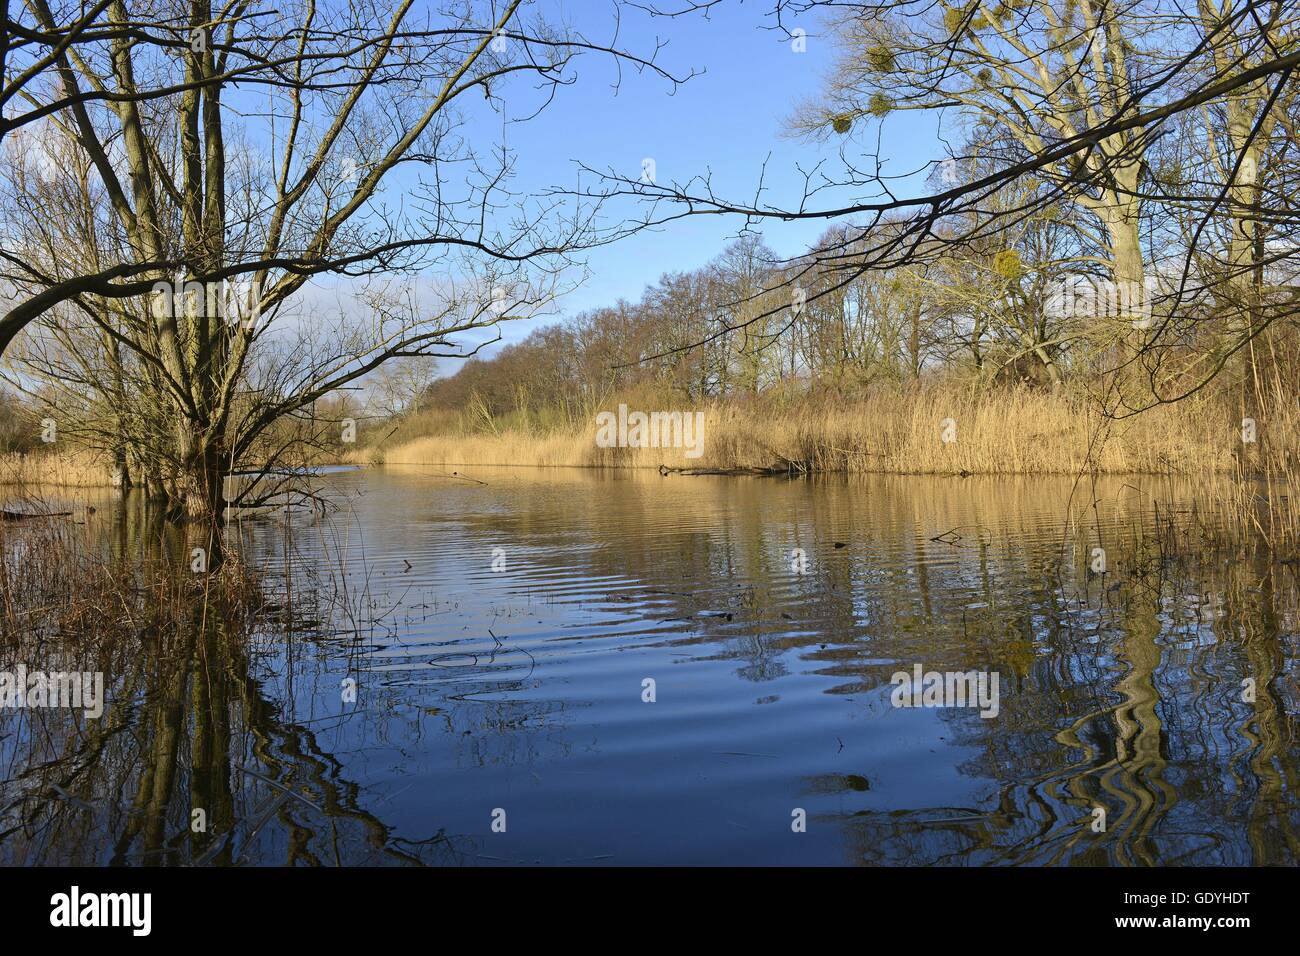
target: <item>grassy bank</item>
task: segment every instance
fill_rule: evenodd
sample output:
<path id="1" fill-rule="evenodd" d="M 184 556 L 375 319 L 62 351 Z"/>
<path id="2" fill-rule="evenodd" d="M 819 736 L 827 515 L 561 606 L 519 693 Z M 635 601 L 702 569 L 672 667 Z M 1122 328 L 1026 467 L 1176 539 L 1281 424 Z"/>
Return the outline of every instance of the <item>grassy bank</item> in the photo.
<path id="1" fill-rule="evenodd" d="M 594 415 L 585 422 L 472 422 L 434 415 L 403 425 L 387 441 L 358 453 L 358 461 L 435 465 L 533 465 L 537 466 L 749 468 L 792 462 L 815 471 L 921 474 L 1077 474 L 1086 470 L 1109 474 L 1163 473 L 1184 475 L 1271 474 L 1279 477 L 1295 469 L 1295 449 L 1300 448 L 1300 413 L 1291 405 L 1256 419 L 1256 443 L 1242 443 L 1241 413 L 1222 398 L 1192 398 L 1119 421 L 1104 419 L 1092 403 L 1027 389 L 1007 389 L 977 395 L 960 389 L 929 389 L 903 393 L 884 393 L 849 402 L 805 401 L 800 404 L 758 401 L 701 406 L 706 416 L 702 456 L 691 459 L 679 448 L 597 448 Z M 681 405 L 640 403 L 625 399 L 632 409 L 681 409 Z M 942 441 L 944 420 L 953 421 L 952 441 Z"/>

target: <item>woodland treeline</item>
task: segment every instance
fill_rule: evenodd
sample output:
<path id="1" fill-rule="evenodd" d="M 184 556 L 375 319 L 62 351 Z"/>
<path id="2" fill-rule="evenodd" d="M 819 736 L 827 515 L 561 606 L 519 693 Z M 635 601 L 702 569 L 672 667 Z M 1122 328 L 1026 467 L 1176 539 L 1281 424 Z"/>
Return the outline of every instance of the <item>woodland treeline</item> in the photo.
<path id="1" fill-rule="evenodd" d="M 1231 396 L 1246 414 L 1263 416 L 1272 402 L 1292 401 L 1300 373 L 1296 139 L 1300 110 L 1292 68 L 1102 138 L 1087 133 L 1126 116 L 1154 90 L 1183 94 L 1297 50 L 1300 15 L 1282 3 L 1202 2 L 1193 5 L 1013 0 L 999 3 L 851 4 L 834 15 L 840 59 L 821 100 L 799 106 L 789 121 L 803 136 L 842 141 L 856 172 L 823 187 L 885 182 L 861 155 L 865 143 L 888 142 L 890 119 L 906 111 L 948 111 L 956 133 L 952 152 L 925 169 L 927 199 L 917 210 L 880 208 L 850 213 L 851 224 L 833 226 L 804 256 L 780 261 L 755 230 L 788 210 L 743 206 L 749 228 L 713 261 L 690 273 L 665 275 L 635 303 L 620 302 L 539 331 L 489 361 L 473 361 L 426 393 L 426 408 L 463 408 L 473 418 L 552 407 L 568 418 L 584 417 L 618 393 L 645 387 L 685 402 L 779 390 L 837 395 L 949 376 L 984 388 L 1009 383 L 1070 390 L 1121 417 L 1210 387 Z M 704 181 L 650 190 L 660 202 L 723 208 Z M 1040 162 L 1056 145 L 1080 140 L 1087 146 Z M 785 9 L 786 23 L 814 4 Z"/>

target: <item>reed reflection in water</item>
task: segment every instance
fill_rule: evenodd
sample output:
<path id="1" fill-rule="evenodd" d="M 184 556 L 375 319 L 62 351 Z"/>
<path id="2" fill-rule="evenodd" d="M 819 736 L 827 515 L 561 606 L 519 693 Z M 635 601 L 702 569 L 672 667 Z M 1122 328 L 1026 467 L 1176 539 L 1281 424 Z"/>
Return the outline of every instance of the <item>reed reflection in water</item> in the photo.
<path id="1" fill-rule="evenodd" d="M 360 863 L 1255 864 L 1297 863 L 1297 565 L 1251 544 L 1219 548 L 1208 492 L 1151 478 L 1076 486 L 1074 481 L 885 477 L 796 481 L 473 468 L 473 480 L 438 469 L 392 468 L 326 476 L 326 492 L 339 511 L 246 518 L 230 531 L 271 589 L 237 616 L 197 606 L 187 626 L 96 651 L 111 701 L 99 722 L 62 711 L 0 711 L 0 862 L 356 864 Z M 973 709 L 896 709 L 890 677 L 919 663 L 928 671 L 997 671 L 1000 712 L 985 720 Z M 167 543 L 131 502 L 87 518 L 86 538 L 132 562 Z M 5 665 L 41 662 L 50 642 L 20 633 L 5 640 Z M 1105 548 L 1106 574 L 1092 573 L 1095 547 Z M 791 831 L 795 808 L 807 811 L 807 832 Z M 207 832 L 193 833 L 193 810 L 205 810 Z M 1106 831 L 1092 830 L 1096 807 L 1106 809 Z M 492 832 L 495 810 L 505 810 L 506 832 Z"/>

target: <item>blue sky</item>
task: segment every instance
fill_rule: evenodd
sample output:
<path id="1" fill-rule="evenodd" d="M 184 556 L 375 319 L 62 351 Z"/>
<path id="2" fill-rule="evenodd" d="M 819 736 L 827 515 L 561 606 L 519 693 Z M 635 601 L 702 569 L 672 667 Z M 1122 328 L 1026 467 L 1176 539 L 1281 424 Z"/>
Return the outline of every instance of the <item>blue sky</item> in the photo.
<path id="1" fill-rule="evenodd" d="M 578 162 L 597 169 L 612 168 L 636 178 L 644 158 L 653 158 L 659 183 L 711 172 L 717 193 L 740 198 L 752 197 L 765 160 L 769 201 L 796 205 L 804 184 L 796 164 L 809 168 L 822 157 L 835 164 L 843 139 L 821 145 L 785 136 L 786 124 L 802 101 L 815 97 L 835 61 L 835 47 L 818 21 L 785 23 L 808 31 L 805 52 L 795 52 L 787 35 L 773 28 L 769 4 L 731 1 L 714 8 L 710 17 L 651 18 L 629 9 L 621 23 L 623 45 L 637 52 L 654 50 L 656 36 L 669 42 L 658 60 L 675 74 L 703 71 L 676 90 L 661 78 L 624 69 L 620 89 L 612 89 L 617 74 L 610 60 L 593 54 L 578 61 L 578 83 L 564 89 L 540 117 L 508 125 L 504 134 L 519 163 L 514 189 L 538 192 L 556 184 L 575 185 Z M 634 300 L 664 272 L 696 269 L 715 256 L 744 224 L 739 218 L 693 217 L 589 253 L 590 279 L 558 302 L 556 317 L 505 325 L 505 340 L 516 341 L 543 323 L 624 298 Z M 885 121 L 882 155 L 899 174 L 943 157 L 933 118 L 903 113 Z M 779 256 L 798 255 L 830 225 L 825 220 L 785 224 L 770 222 L 759 228 Z M 556 0 L 542 8 L 573 20 L 592 40 L 605 39 L 612 21 L 603 5 Z M 502 131 L 485 126 L 480 133 L 499 140 Z M 508 116 L 514 118 L 526 110 L 509 111 L 511 91 L 506 92 Z"/>

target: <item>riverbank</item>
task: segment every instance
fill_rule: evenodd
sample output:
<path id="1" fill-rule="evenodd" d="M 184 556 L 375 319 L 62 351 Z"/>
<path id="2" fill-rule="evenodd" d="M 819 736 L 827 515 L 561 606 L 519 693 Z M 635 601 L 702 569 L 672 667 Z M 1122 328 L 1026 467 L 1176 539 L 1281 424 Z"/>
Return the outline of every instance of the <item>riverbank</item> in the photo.
<path id="1" fill-rule="evenodd" d="M 1005 389 L 981 394 L 959 389 L 920 389 L 908 392 L 889 392 L 855 400 L 764 400 L 708 404 L 691 408 L 633 395 L 611 404 L 615 417 L 620 403 L 630 410 L 702 413 L 702 435 L 686 431 L 687 447 L 601 447 L 596 411 L 580 422 L 514 415 L 498 420 L 474 421 L 436 409 L 371 430 L 385 436 L 336 453 L 337 463 L 439 466 L 512 466 L 750 471 L 774 469 L 799 473 L 855 473 L 991 475 L 1164 474 L 1195 478 L 1234 476 L 1300 481 L 1300 409 L 1282 401 L 1253 418 L 1253 431 L 1243 431 L 1243 412 L 1222 395 L 1196 396 L 1121 419 L 1103 417 L 1093 402 L 1029 389 Z M 0 455 L 0 486 L 105 487 L 111 482 L 107 459 L 90 451 L 36 452 Z"/>
<path id="2" fill-rule="evenodd" d="M 589 424 L 448 428 L 446 418 L 432 419 L 445 429 L 420 435 L 420 421 L 405 423 L 390 440 L 358 451 L 358 462 L 428 465 L 514 465 L 645 468 L 759 469 L 785 465 L 812 472 L 1020 475 L 1080 474 L 1285 475 L 1296 469 L 1295 449 L 1300 448 L 1300 414 L 1290 406 L 1256 419 L 1252 441 L 1243 441 L 1242 414 L 1221 398 L 1192 398 L 1121 420 L 1105 419 L 1091 403 L 1027 389 L 1009 389 L 983 395 L 954 390 L 886 394 L 845 403 L 807 402 L 782 408 L 773 403 L 703 405 L 704 427 L 698 456 L 689 457 L 687 448 L 599 447 L 594 414 Z M 671 407 L 629 404 L 634 409 L 667 410 Z"/>

